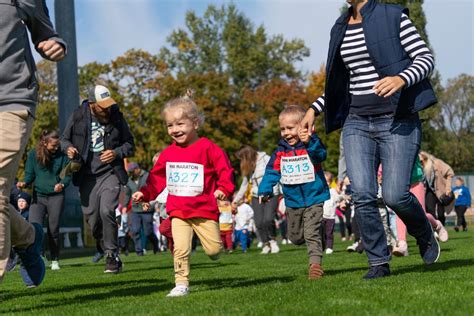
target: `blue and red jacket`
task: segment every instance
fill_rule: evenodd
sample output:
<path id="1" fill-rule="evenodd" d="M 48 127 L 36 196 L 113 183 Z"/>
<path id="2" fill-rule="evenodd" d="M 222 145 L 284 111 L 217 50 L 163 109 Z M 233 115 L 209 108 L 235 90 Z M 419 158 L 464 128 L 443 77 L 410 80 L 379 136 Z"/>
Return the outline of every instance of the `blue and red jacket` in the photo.
<path id="1" fill-rule="evenodd" d="M 289 145 L 284 139 L 280 139 L 278 146 L 267 165 L 264 176 L 260 185 L 258 195 L 261 196 L 271 196 L 273 193 L 273 187 L 280 182 L 281 176 L 281 158 L 294 156 L 305 155 L 309 156 L 314 167 L 315 176 L 315 180 L 311 182 L 300 184 L 282 184 L 284 199 L 285 197 L 285 205 L 292 208 L 308 207 L 317 204 L 322 203 L 330 198 L 329 191 L 321 164 L 326 159 L 327 153 L 326 148 L 318 137 L 314 133 L 307 145 L 300 141 L 294 146 Z"/>

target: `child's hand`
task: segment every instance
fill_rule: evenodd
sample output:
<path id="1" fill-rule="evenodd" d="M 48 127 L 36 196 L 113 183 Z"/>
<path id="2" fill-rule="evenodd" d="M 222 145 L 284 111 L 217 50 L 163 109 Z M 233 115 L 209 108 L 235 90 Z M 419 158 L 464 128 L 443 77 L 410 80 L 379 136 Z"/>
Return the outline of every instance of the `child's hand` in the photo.
<path id="1" fill-rule="evenodd" d="M 142 192 L 138 191 L 136 192 L 132 195 L 132 198 L 134 203 L 138 203 L 142 201 L 143 201 L 144 194 Z"/>
<path id="2" fill-rule="evenodd" d="M 311 138 L 311 134 L 307 131 L 309 130 L 305 128 L 300 128 L 298 132 L 298 135 L 300 139 L 303 143 L 307 143 L 309 142 Z"/>
<path id="3" fill-rule="evenodd" d="M 269 195 L 265 195 L 263 196 L 259 196 L 259 204 L 266 203 L 270 198 L 270 196 Z"/>
<path id="4" fill-rule="evenodd" d="M 223 200 L 222 201 L 227 199 L 226 195 L 221 191 L 220 190 L 216 190 L 214 193 L 214 197 L 219 200 Z"/>

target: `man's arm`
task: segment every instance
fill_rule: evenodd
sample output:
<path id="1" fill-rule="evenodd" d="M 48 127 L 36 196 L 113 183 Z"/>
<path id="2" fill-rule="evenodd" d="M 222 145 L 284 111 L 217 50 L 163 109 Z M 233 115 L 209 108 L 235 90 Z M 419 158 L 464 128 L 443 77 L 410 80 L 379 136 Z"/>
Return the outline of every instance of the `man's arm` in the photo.
<path id="1" fill-rule="evenodd" d="M 20 16 L 30 31 L 32 40 L 35 48 L 42 57 L 54 61 L 58 61 L 64 58 L 66 51 L 66 45 L 65 41 L 61 39 L 55 31 L 51 22 L 46 4 L 44 0 L 19 0 L 18 4 Z"/>

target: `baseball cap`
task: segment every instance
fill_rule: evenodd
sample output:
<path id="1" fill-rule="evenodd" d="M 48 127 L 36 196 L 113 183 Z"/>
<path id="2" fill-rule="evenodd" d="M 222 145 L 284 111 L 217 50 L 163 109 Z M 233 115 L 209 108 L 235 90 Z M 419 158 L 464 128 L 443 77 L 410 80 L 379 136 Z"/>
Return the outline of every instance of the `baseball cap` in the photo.
<path id="1" fill-rule="evenodd" d="M 97 85 L 89 89 L 88 94 L 88 101 L 91 103 L 96 103 L 102 108 L 108 108 L 116 103 L 114 99 L 111 96 L 109 89 L 104 86 L 100 85 Z"/>

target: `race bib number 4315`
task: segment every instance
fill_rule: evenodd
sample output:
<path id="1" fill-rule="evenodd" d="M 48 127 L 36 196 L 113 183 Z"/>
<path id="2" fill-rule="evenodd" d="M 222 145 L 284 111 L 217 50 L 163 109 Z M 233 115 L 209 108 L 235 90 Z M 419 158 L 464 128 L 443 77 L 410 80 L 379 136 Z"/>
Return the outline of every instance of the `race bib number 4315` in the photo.
<path id="1" fill-rule="evenodd" d="M 290 185 L 295 184 L 301 184 L 311 182 L 315 180 L 315 176 L 314 167 L 308 155 L 298 155 L 300 156 L 284 157 L 281 158 L 281 183 Z"/>
<path id="2" fill-rule="evenodd" d="M 197 196 L 203 193 L 204 185 L 204 166 L 200 164 L 183 162 L 167 162 L 166 167 L 167 187 L 169 194 L 177 196 Z"/>

